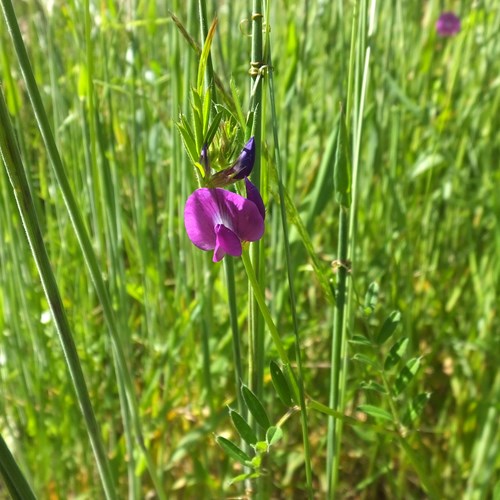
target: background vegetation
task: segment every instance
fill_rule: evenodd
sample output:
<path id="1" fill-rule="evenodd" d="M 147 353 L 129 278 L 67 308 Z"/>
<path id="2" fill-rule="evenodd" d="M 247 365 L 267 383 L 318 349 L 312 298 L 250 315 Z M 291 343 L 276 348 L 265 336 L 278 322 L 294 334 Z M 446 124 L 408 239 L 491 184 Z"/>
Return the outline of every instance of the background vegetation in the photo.
<path id="1" fill-rule="evenodd" d="M 338 498 L 421 498 L 437 492 L 441 498 L 499 498 L 500 327 L 498 305 L 500 276 L 499 171 L 500 145 L 500 7 L 492 2 L 275 1 L 263 5 L 264 27 L 271 44 L 272 67 L 263 73 L 262 130 L 262 190 L 267 210 L 262 262 L 266 299 L 281 337 L 294 360 L 293 310 L 297 312 L 306 394 L 323 405 L 329 405 L 333 305 L 320 280 L 336 284 L 339 211 L 334 199 L 333 172 L 340 103 L 351 97 L 347 123 L 357 200 L 352 209 L 356 234 L 351 251 L 349 329 L 348 365 L 344 413 L 360 423 L 343 422 Z M 239 495 L 249 483 L 227 484 L 244 470 L 216 444 L 215 434 L 240 442 L 226 408 L 239 406 L 225 270 L 189 242 L 182 223 L 184 202 L 196 186 L 193 166 L 185 153 L 176 123 L 181 112 L 191 119 L 191 90 L 196 84 L 199 57 L 170 14 L 201 47 L 197 1 L 15 1 L 18 22 L 76 205 L 89 234 L 96 262 L 114 313 L 114 335 L 78 242 L 48 147 L 43 143 L 5 21 L 0 24 L 1 81 L 34 201 L 35 210 L 83 370 L 118 498 L 145 498 L 163 489 L 168 498 L 221 498 Z M 0 431 L 17 462 L 39 498 L 100 498 L 103 493 L 96 462 L 59 339 L 21 223 L 9 180 L 3 168 L 0 178 Z M 251 3 L 227 0 L 208 4 L 207 21 L 219 17 L 212 48 L 213 68 L 228 95 L 238 95 L 244 115 L 250 108 Z M 268 498 L 305 498 L 306 482 L 300 420 L 297 411 L 283 423 L 284 436 L 264 459 L 264 476 L 252 484 Z M 249 351 L 248 281 L 240 259 L 233 260 L 244 373 L 256 361 L 266 367 L 259 398 L 274 425 L 287 413 L 272 384 L 268 365 L 279 357 L 266 329 L 264 354 Z M 392 344 L 365 344 L 359 335 L 374 339 L 391 311 L 400 311 L 401 321 L 391 341 L 406 342 L 404 360 L 419 359 L 419 369 L 400 393 L 388 398 L 383 389 L 397 384 L 398 370 L 379 370 Z M 309 235 L 320 270 L 319 278 L 289 206 L 289 237 L 296 306 L 290 306 L 277 180 L 272 174 L 276 160 L 272 126 L 277 126 L 283 183 Z M 310 408 L 308 418 L 314 491 L 320 499 L 327 494 L 327 416 Z M 359 404 L 404 414 L 427 394 L 431 397 L 403 430 L 406 451 L 382 419 L 359 411 Z M 457 37 L 438 38 L 434 25 L 442 9 L 455 10 L 463 22 Z M 379 284 L 378 302 L 370 315 L 363 304 L 371 282 Z M 221 139 L 211 153 L 228 157 L 244 143 L 241 129 L 237 145 L 223 149 Z M 273 118 L 268 83 L 272 71 L 277 116 Z M 117 357 L 117 344 L 124 357 L 129 376 Z"/>

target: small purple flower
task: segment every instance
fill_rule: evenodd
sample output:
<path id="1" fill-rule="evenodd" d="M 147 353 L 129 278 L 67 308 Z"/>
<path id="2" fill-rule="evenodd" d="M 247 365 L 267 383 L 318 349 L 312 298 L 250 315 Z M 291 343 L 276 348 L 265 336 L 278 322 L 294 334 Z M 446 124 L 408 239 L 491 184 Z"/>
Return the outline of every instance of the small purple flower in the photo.
<path id="1" fill-rule="evenodd" d="M 235 163 L 230 167 L 220 171 L 213 175 L 211 179 L 212 185 L 218 187 L 225 186 L 245 178 L 249 176 L 253 168 L 255 160 L 255 144 L 254 137 L 251 137 L 243 148 Z"/>
<path id="2" fill-rule="evenodd" d="M 436 29 L 438 34 L 442 37 L 447 37 L 452 36 L 456 34 L 460 31 L 461 27 L 461 23 L 460 18 L 451 12 L 443 12 L 440 16 L 436 23 Z"/>
<path id="3" fill-rule="evenodd" d="M 258 189 L 246 178 L 247 198 L 227 190 L 219 188 L 199 188 L 191 194 L 186 202 L 184 213 L 185 226 L 189 239 L 199 248 L 206 251 L 214 250 L 213 261 L 218 262 L 227 254 L 234 256 L 242 256 L 242 241 L 258 241 L 263 235 L 265 227 L 264 221 L 265 215 L 265 208 Z"/>

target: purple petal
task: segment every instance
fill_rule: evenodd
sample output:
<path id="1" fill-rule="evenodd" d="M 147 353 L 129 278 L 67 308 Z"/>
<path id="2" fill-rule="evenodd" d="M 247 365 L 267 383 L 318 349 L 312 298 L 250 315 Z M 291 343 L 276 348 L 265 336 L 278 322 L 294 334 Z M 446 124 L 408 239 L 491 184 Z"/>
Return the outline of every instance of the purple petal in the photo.
<path id="1" fill-rule="evenodd" d="M 241 241 L 235 233 L 222 224 L 218 224 L 215 226 L 216 244 L 214 251 L 213 262 L 219 262 L 223 258 L 226 253 L 230 255 L 239 257 L 242 253 L 242 248 Z"/>
<path id="2" fill-rule="evenodd" d="M 256 241 L 260 239 L 264 232 L 264 220 L 256 204 L 252 201 L 234 193 L 227 191 L 223 191 L 226 195 L 226 213 L 232 223 L 232 227 L 225 224 L 226 226 L 231 228 L 240 239 L 242 241 Z"/>
<path id="3" fill-rule="evenodd" d="M 245 182 L 247 194 L 247 199 L 253 202 L 257 207 L 263 219 L 265 219 L 265 208 L 264 203 L 260 194 L 256 186 L 247 178 L 245 178 Z"/>
<path id="4" fill-rule="evenodd" d="M 189 238 L 195 245 L 203 250 L 211 250 L 215 248 L 216 239 L 213 220 L 214 214 L 218 212 L 218 206 L 213 194 L 211 194 L 209 189 L 204 188 L 194 191 L 188 198 L 185 205 L 184 216 L 185 227 Z"/>
<path id="5" fill-rule="evenodd" d="M 459 17 L 457 17 L 454 13 L 450 12 L 443 12 L 440 16 L 436 23 L 436 29 L 439 35 L 444 37 L 448 36 L 452 36 L 456 34 L 460 31 L 461 26 L 461 22 Z"/>
<path id="6" fill-rule="evenodd" d="M 234 165 L 231 167 L 231 171 L 234 172 L 233 178 L 239 180 L 249 176 L 253 168 L 255 160 L 255 141 L 253 135 L 247 142 L 244 147 Z"/>
<path id="7" fill-rule="evenodd" d="M 210 181 L 214 187 L 223 187 L 229 185 L 250 175 L 254 165 L 255 159 L 255 144 L 254 137 L 251 137 L 242 150 L 235 163 L 231 166 L 212 175 Z"/>
<path id="8" fill-rule="evenodd" d="M 214 259 L 221 260 L 224 252 L 233 255 L 239 250 L 235 247 L 233 238 L 227 235 L 225 229 L 230 230 L 240 241 L 255 241 L 261 238 L 264 232 L 264 219 L 256 203 L 237 194 L 229 191 L 217 188 L 213 189 L 201 188 L 193 192 L 186 202 L 184 213 L 185 227 L 189 238 L 195 245 L 203 250 L 210 250 L 217 249 Z M 219 225 L 223 225 L 226 229 L 215 228 Z"/>

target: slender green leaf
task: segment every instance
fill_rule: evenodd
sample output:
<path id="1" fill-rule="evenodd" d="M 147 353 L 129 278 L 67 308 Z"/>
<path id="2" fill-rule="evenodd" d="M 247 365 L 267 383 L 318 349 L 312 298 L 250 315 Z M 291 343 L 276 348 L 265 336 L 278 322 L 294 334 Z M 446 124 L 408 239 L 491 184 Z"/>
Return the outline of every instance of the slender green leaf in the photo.
<path id="1" fill-rule="evenodd" d="M 295 225 L 300 236 L 300 238 L 308 254 L 316 276 L 321 286 L 326 297 L 330 303 L 335 303 L 335 298 L 327 278 L 331 273 L 326 269 L 324 264 L 318 257 L 315 250 L 310 236 L 305 226 L 295 205 L 288 192 L 279 179 L 275 164 L 271 162 L 269 166 L 273 181 L 277 184 L 281 182 L 284 196 L 286 212 L 291 223 Z"/>
<path id="2" fill-rule="evenodd" d="M 420 417 L 425 407 L 432 394 L 427 392 L 419 394 L 410 401 L 407 411 L 403 419 L 403 425 L 410 426 L 416 423 L 416 422 Z"/>
<path id="3" fill-rule="evenodd" d="M 406 351 L 407 347 L 409 343 L 409 339 L 407 337 L 403 337 L 396 342 L 392 347 L 389 352 L 385 360 L 384 364 L 384 368 L 386 371 L 397 365 Z"/>
<path id="4" fill-rule="evenodd" d="M 211 99 L 210 87 L 205 92 L 203 96 L 203 110 L 202 114 L 203 132 L 203 137 L 206 137 L 209 126 L 210 121 Z"/>
<path id="5" fill-rule="evenodd" d="M 278 364 L 274 361 L 271 361 L 270 366 L 270 372 L 272 380 L 273 385 L 279 397 L 285 406 L 291 407 L 294 404 L 289 385 L 286 378 Z"/>
<path id="6" fill-rule="evenodd" d="M 28 482 L 24 476 L 14 457 L 10 451 L 2 436 L 0 434 L 0 473 L 3 478 L 6 485 L 12 498 L 16 500 L 33 500 L 36 498 Z"/>
<path id="7" fill-rule="evenodd" d="M 364 382 L 365 381 L 361 382 L 360 387 L 365 390 L 370 390 L 383 394 L 387 394 L 387 391 L 384 386 L 374 381 Z"/>
<path id="8" fill-rule="evenodd" d="M 215 30 L 217 25 L 217 18 L 215 18 L 212 23 L 208 32 L 206 39 L 205 39 L 200 57 L 198 68 L 197 81 L 197 88 L 200 95 L 204 86 L 205 73 L 208 62 L 212 41 L 215 34 Z"/>
<path id="9" fill-rule="evenodd" d="M 251 457 L 235 444 L 231 441 L 221 436 L 217 436 L 216 439 L 217 442 L 225 452 L 225 453 L 238 462 L 242 463 L 244 465 L 251 463 Z"/>
<path id="10" fill-rule="evenodd" d="M 352 358 L 352 360 L 361 362 L 367 365 L 372 366 L 376 366 L 376 360 L 364 354 L 360 353 L 356 353 Z"/>
<path id="11" fill-rule="evenodd" d="M 403 368 L 399 374 L 395 382 L 394 387 L 394 393 L 396 396 L 402 393 L 413 379 L 420 367 L 420 357 L 416 357 L 409 360 Z"/>
<path id="12" fill-rule="evenodd" d="M 393 422 L 393 418 L 387 411 L 373 405 L 365 404 L 357 407 L 357 410 L 361 411 L 374 418 L 387 420 Z"/>
<path id="13" fill-rule="evenodd" d="M 386 320 L 383 325 L 381 329 L 375 338 L 375 343 L 378 345 L 382 345 L 392 336 L 395 331 L 401 320 L 401 313 L 398 311 L 393 311 Z"/>
<path id="14" fill-rule="evenodd" d="M 231 419 L 236 430 L 241 437 L 247 444 L 252 445 L 257 442 L 257 437 L 253 430 L 247 422 L 239 413 L 234 410 L 230 409 L 229 411 Z"/>
<path id="15" fill-rule="evenodd" d="M 351 203 L 351 174 L 350 155 L 348 151 L 348 140 L 344 114 L 342 109 L 339 124 L 337 144 L 334 172 L 334 185 L 337 202 L 342 206 L 348 208 Z"/>
<path id="16" fill-rule="evenodd" d="M 357 345 L 362 345 L 371 347 L 373 345 L 372 344 L 368 338 L 363 335 L 358 334 L 355 334 L 349 339 L 349 343 Z"/>
<path id="17" fill-rule="evenodd" d="M 194 136 L 193 132 L 189 124 L 182 114 L 180 123 L 177 123 L 177 127 L 181 134 L 182 141 L 185 149 L 193 165 L 199 161 L 199 156 L 201 151 L 202 150 L 198 151 L 196 145 L 196 140 Z"/>
<path id="18" fill-rule="evenodd" d="M 204 139 L 204 144 L 210 145 L 214 138 L 219 126 L 221 120 L 223 116 L 223 113 L 224 112 L 220 111 L 215 114 L 213 119 L 207 132 Z"/>
<path id="19" fill-rule="evenodd" d="M 203 109 L 202 98 L 200 94 L 193 89 L 191 94 L 192 104 L 191 111 L 192 109 L 193 130 L 196 141 L 196 147 L 197 151 L 201 151 L 203 146 L 204 130 L 203 121 L 204 123 L 203 113 Z"/>
<path id="20" fill-rule="evenodd" d="M 112 499 L 116 498 L 109 461 L 105 449 L 88 390 L 74 338 L 48 253 L 46 248 L 29 184 L 25 166 L 20 155 L 17 141 L 4 98 L 2 90 L 0 88 L 0 155 L 11 184 L 19 213 L 38 273 L 55 323 L 66 362 L 92 445 L 102 484 L 106 498 Z M 13 37 L 18 36 L 22 40 L 11 3 L 7 6 L 11 12 L 4 11 L 7 20 L 10 16 L 10 27 Z M 38 94 L 38 89 L 33 77 L 33 83 Z M 20 56 L 27 58 L 23 44 L 24 53 Z M 40 94 L 37 95 L 41 102 Z"/>
<path id="21" fill-rule="evenodd" d="M 256 396 L 246 385 L 242 385 L 241 390 L 244 401 L 255 420 L 262 428 L 266 429 L 270 426 L 270 422 L 268 417 L 262 404 Z"/>

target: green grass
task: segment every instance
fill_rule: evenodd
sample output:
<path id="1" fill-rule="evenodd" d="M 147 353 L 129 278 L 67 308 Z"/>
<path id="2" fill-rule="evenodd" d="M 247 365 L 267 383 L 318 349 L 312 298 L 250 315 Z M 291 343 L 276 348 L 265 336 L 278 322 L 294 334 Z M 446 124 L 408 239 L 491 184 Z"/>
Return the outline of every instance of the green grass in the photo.
<path id="1" fill-rule="evenodd" d="M 13 2 L 37 86 L 27 84 L 3 15 L 0 24 L 0 78 L 9 114 L 2 112 L 0 197 L 0 493 L 25 498 L 33 491 L 38 498 L 107 497 L 226 498 L 249 492 L 259 498 L 308 497 L 308 463 L 312 489 L 319 497 L 354 498 L 495 498 L 500 493 L 499 364 L 500 226 L 499 169 L 500 87 L 500 9 L 489 2 L 446 4 L 462 18 L 462 32 L 449 39 L 438 38 L 434 28 L 441 2 L 263 2 L 262 48 L 256 47 L 251 13 L 261 2 L 206 2 L 206 30 L 219 10 L 210 56 L 217 83 L 213 103 L 224 107 L 225 132 L 219 127 L 211 152 L 213 164 L 234 154 L 251 133 L 244 121 L 251 109 L 262 115 L 260 162 L 251 178 L 259 184 L 267 209 L 265 237 L 241 258 L 218 264 L 188 241 L 183 222 L 183 203 L 197 186 L 195 170 L 184 149 L 177 125 L 181 112 L 192 122 L 192 88 L 197 87 L 199 56 L 170 14 L 201 49 L 198 1 L 88 2 Z M 262 455 L 262 476 L 230 485 L 230 479 L 249 471 L 217 444 L 216 435 L 228 438 L 253 457 L 245 436 L 265 437 L 256 408 L 240 394 L 240 381 L 255 392 L 273 426 L 280 425 L 284 436 Z M 351 204 L 346 213 L 349 271 L 339 263 L 339 207 L 334 182 L 340 102 L 346 113 L 346 151 L 352 171 Z M 280 363 L 295 405 L 281 403 L 268 367 L 272 360 Z M 334 295 L 341 275 L 346 276 L 347 299 L 334 337 Z M 261 71 L 262 96 L 251 93 L 250 61 L 258 51 L 267 67 Z M 34 261 L 21 221 L 32 238 L 41 233 L 48 260 Z M 236 433 L 227 405 L 249 420 L 251 431 Z M 396 340 L 407 346 L 401 360 L 382 368 Z M 431 394 L 420 416 L 407 420 L 406 412 L 425 393 Z M 406 386 L 401 375 L 405 363 L 415 358 L 419 368 Z M 385 342 L 379 331 L 391 312 L 396 329 Z M 332 344 L 342 355 L 331 372 Z M 31 102 L 40 93 L 37 121 Z M 31 193 L 33 205 L 17 205 Z M 337 397 L 329 398 L 333 385 L 339 384 Z M 251 260 L 256 275 L 246 275 Z M 51 301 L 52 317 L 41 280 Z M 8 114 L 15 134 L 9 135 Z"/>

